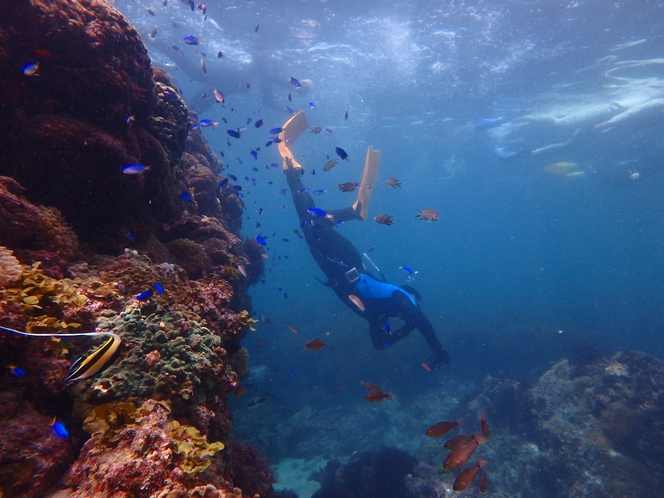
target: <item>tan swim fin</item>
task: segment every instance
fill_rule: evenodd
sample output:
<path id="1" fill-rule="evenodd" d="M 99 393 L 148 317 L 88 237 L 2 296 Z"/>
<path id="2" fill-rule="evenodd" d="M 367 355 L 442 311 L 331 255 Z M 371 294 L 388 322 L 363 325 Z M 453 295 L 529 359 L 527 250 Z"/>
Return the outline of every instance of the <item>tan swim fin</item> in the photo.
<path id="1" fill-rule="evenodd" d="M 292 168 L 303 168 L 294 158 L 291 152 L 291 147 L 300 134 L 309 127 L 309 124 L 304 111 L 299 111 L 282 126 L 282 131 L 278 136 L 282 141 L 277 145 L 283 161 L 283 169 L 286 170 Z"/>
<path id="2" fill-rule="evenodd" d="M 364 171 L 356 202 L 354 203 L 353 208 L 358 216 L 363 220 L 367 220 L 370 199 L 376 180 L 380 162 L 380 151 L 368 147 L 365 163 Z"/>

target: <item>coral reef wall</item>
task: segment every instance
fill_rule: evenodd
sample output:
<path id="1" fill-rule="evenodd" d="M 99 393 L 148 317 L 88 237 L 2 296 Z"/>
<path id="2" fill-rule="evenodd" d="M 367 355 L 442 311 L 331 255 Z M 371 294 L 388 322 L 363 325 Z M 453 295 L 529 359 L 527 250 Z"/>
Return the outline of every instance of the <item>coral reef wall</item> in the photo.
<path id="1" fill-rule="evenodd" d="M 153 69 L 138 33 L 124 17 L 107 1 L 22 0 L 4 5 L 0 25 L 0 68 L 4 90 L 0 95 L 0 326 L 45 336 L 29 337 L 0 331 L 0 496 L 95 496 L 170 497 L 274 496 L 272 475 L 258 451 L 233 440 L 226 396 L 241 389 L 240 380 L 247 372 L 248 353 L 239 342 L 252 326 L 250 298 L 245 290 L 263 273 L 263 251 L 240 238 L 243 201 L 230 189 L 219 189 L 222 162 L 214 156 L 200 130 L 190 130 L 191 114 L 164 72 Z M 64 381 L 75 357 L 95 357 L 108 337 L 48 337 L 52 334 L 93 333 L 119 336 L 122 345 L 99 372 L 76 382 Z M 123 167 L 137 163 L 150 167 L 140 174 L 124 174 Z"/>

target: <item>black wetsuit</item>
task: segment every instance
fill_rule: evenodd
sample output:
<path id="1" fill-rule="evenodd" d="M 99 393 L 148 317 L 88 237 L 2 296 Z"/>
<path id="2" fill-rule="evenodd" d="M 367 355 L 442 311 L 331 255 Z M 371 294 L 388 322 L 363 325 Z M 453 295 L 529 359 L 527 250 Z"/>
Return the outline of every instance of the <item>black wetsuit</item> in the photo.
<path id="1" fill-rule="evenodd" d="M 351 207 L 329 213 L 333 219 L 315 215 L 307 210 L 315 207 L 312 196 L 305 190 L 299 169 L 288 169 L 286 175 L 305 240 L 314 259 L 328 279 L 326 283 L 350 309 L 369 322 L 371 340 L 376 349 L 383 349 L 397 342 L 409 334 L 416 327 L 424 337 L 433 352 L 433 358 L 428 361 L 431 368 L 438 368 L 440 364 L 449 362 L 449 356 L 440 343 L 431 324 L 410 295 L 398 287 L 376 281 L 364 266 L 360 253 L 350 241 L 341 235 L 335 227 L 336 222 L 359 218 Z M 362 292 L 360 283 L 365 276 L 383 291 L 373 295 Z M 404 325 L 396 331 L 390 331 L 387 325 L 389 317 L 399 317 L 405 321 Z M 366 310 L 362 311 L 349 299 L 351 295 L 359 297 Z"/>

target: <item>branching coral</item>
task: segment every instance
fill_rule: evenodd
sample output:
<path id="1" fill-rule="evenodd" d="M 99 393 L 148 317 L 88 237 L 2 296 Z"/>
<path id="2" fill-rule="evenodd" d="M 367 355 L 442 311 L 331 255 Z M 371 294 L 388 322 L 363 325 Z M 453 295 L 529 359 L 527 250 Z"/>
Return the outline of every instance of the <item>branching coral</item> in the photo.
<path id="1" fill-rule="evenodd" d="M 6 285 L 16 281 L 21 276 L 22 270 L 20 263 L 14 256 L 12 251 L 3 246 L 0 246 L 0 286 L 6 286 Z"/>

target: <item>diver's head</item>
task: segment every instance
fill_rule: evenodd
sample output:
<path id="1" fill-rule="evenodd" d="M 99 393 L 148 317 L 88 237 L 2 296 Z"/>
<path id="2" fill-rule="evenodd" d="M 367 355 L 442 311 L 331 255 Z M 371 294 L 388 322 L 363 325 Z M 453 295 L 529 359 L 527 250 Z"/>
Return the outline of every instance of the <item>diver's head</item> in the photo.
<path id="1" fill-rule="evenodd" d="M 405 284 L 401 286 L 401 290 L 402 289 L 411 295 L 416 300 L 418 304 L 420 304 L 422 299 L 421 295 L 416 289 L 411 286 L 407 284 Z"/>

